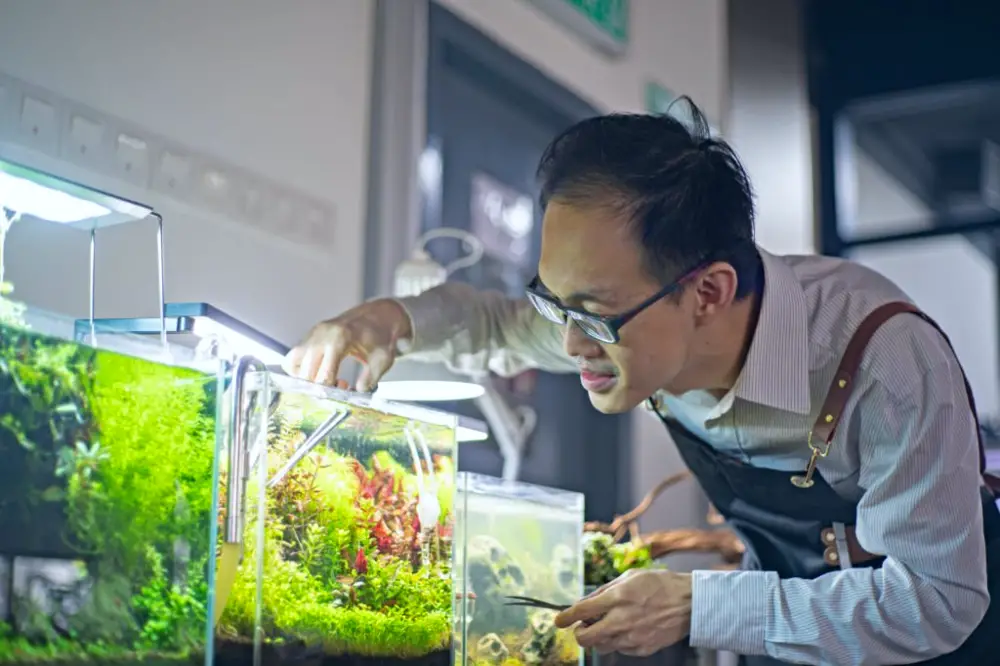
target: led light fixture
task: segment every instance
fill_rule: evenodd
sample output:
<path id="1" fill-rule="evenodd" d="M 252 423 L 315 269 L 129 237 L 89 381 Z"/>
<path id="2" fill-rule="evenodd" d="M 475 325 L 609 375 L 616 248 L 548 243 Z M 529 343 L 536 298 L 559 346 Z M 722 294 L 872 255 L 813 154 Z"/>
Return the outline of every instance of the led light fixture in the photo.
<path id="1" fill-rule="evenodd" d="M 206 303 L 168 303 L 164 308 L 166 332 L 171 341 L 189 347 L 197 347 L 203 340 L 216 340 L 224 346 L 226 354 L 233 357 L 251 356 L 270 366 L 279 366 L 288 350 L 286 346 L 222 311 Z M 159 334 L 161 330 L 161 320 L 157 318 L 96 319 L 93 324 L 98 334 L 131 334 L 136 335 Z M 75 335 L 78 340 L 84 340 L 91 331 L 91 321 L 81 319 L 75 323 Z"/>
<path id="2" fill-rule="evenodd" d="M 159 285 L 158 298 L 159 309 L 162 315 L 165 303 L 164 259 L 163 255 L 162 218 L 150 207 L 19 164 L 0 158 L 0 219 L 10 225 L 16 220 L 27 221 L 36 220 L 59 224 L 90 233 L 89 296 L 89 311 L 90 343 L 94 345 L 96 233 L 96 229 L 153 218 L 157 221 L 157 249 Z M 166 345 L 166 329 L 164 317 L 160 316 L 159 331 L 162 342 Z M 0 268 L 3 264 L 2 253 L 4 249 L 0 244 Z"/>
<path id="3" fill-rule="evenodd" d="M 459 401 L 476 399 L 484 394 L 485 390 L 480 384 L 457 376 L 441 363 L 426 363 L 402 358 L 397 360 L 379 383 L 374 394 L 381 399 L 402 402 L 426 402 Z"/>
<path id="4" fill-rule="evenodd" d="M 461 416 L 459 419 L 456 435 L 457 442 L 462 443 L 467 442 L 486 441 L 489 437 L 489 432 L 486 423 L 477 419 Z"/>
<path id="5" fill-rule="evenodd" d="M 30 168 L 0 158 L 0 206 L 23 216 L 60 224 L 87 231 L 123 223 L 146 219 L 153 213 L 153 208 L 133 202 Z"/>

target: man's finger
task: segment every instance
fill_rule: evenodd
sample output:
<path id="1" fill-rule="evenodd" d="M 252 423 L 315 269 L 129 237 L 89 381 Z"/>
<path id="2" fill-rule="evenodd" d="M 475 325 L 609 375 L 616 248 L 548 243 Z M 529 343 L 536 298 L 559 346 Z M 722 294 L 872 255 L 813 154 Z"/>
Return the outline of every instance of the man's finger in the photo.
<path id="1" fill-rule="evenodd" d="M 598 620 L 608 613 L 616 604 L 615 595 L 608 589 L 607 591 L 595 594 L 581 600 L 569 608 L 557 614 L 554 621 L 557 628 L 566 628 L 578 622 L 587 622 L 592 623 Z"/>
<path id="2" fill-rule="evenodd" d="M 335 384 L 336 378 L 336 373 L 332 366 L 333 362 L 334 350 L 329 344 L 325 344 L 319 349 L 318 354 L 320 361 L 317 365 L 315 373 L 310 379 L 316 383 L 327 385 Z"/>
<path id="3" fill-rule="evenodd" d="M 308 381 L 313 381 L 317 374 L 322 360 L 321 350 L 317 350 L 315 346 L 308 346 L 305 349 L 298 367 L 295 374 L 297 378 Z"/>
<path id="4" fill-rule="evenodd" d="M 305 351 L 303 347 L 300 345 L 289 351 L 285 356 L 282 363 L 282 368 L 285 373 L 292 377 L 296 376 L 301 365 Z"/>
<path id="5" fill-rule="evenodd" d="M 347 346 L 342 337 L 339 336 L 323 346 L 323 351 L 322 360 L 318 368 L 314 381 L 329 386 L 335 386 L 336 384 L 340 366 L 346 355 L 346 348 Z"/>
<path id="6" fill-rule="evenodd" d="M 357 380 L 356 386 L 358 391 L 363 392 L 371 392 L 378 382 L 391 366 L 394 361 L 394 356 L 391 350 L 383 348 L 377 348 L 370 351 Z"/>
<path id="7" fill-rule="evenodd" d="M 627 631 L 627 627 L 622 627 L 613 615 L 607 615 L 602 619 L 590 625 L 581 625 L 574 632 L 577 643 L 583 648 L 594 648 L 601 652 L 618 651 L 618 638 Z"/>

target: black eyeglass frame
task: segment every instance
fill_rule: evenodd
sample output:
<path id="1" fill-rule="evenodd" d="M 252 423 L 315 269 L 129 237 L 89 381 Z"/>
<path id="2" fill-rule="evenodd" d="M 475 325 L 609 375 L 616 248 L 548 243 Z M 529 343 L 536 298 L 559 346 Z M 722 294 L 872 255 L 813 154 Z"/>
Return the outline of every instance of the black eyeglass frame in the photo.
<path id="1" fill-rule="evenodd" d="M 663 298 L 681 289 L 697 272 L 710 265 L 711 261 L 703 261 L 676 280 L 668 284 L 639 304 L 623 313 L 615 315 L 600 315 L 578 308 L 566 306 L 550 295 L 540 291 L 540 276 L 536 275 L 526 287 L 528 299 L 546 320 L 565 325 L 568 319 L 598 322 L 608 330 L 613 339 L 609 340 L 598 339 L 584 328 L 580 327 L 587 336 L 603 344 L 618 344 L 620 340 L 620 329 L 646 309 Z M 533 302 L 533 298 L 543 300 L 563 313 L 563 322 L 556 322 L 549 318 Z"/>

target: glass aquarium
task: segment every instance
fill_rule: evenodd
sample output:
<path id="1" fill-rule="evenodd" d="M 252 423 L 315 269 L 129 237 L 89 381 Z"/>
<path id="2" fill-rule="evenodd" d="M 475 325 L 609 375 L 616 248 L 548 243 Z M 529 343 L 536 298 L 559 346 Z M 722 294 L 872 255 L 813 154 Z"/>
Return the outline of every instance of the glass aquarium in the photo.
<path id="1" fill-rule="evenodd" d="M 70 319 L 33 312 L 0 298 L 0 526 L 0 664 L 164 664 L 400 663 L 451 666 L 455 593 L 452 572 L 457 416 L 379 401 L 237 365 L 223 373 L 217 361 L 198 366 L 190 349 L 162 346 L 158 340 L 97 331 L 96 347 L 63 339 L 74 331 Z"/>
<path id="2" fill-rule="evenodd" d="M 247 378 L 247 392 L 270 412 L 266 432 L 250 437 L 249 473 L 244 566 L 237 572 L 218 626 L 216 644 L 217 656 L 242 654 L 246 664 L 254 653 L 262 664 L 402 664 L 450 666 L 452 655 L 454 587 L 452 577 L 456 439 L 457 417 L 429 410 L 387 403 L 285 377 L 258 373 Z"/>
<path id="3" fill-rule="evenodd" d="M 75 343 L 58 336 L 72 333 L 70 320 L 30 312 L 0 295 L 0 500 L 0 664 L 201 664 L 210 656 L 214 542 L 220 372 L 181 365 L 160 343 L 117 336 L 118 351 Z"/>
<path id="4" fill-rule="evenodd" d="M 456 665 L 551 666 L 580 664 L 583 657 L 571 630 L 556 630 L 553 611 L 506 605 L 507 596 L 525 596 L 555 604 L 570 604 L 582 598 L 584 589 L 582 547 L 584 495 L 469 473 L 458 474 L 456 501 L 456 591 Z"/>

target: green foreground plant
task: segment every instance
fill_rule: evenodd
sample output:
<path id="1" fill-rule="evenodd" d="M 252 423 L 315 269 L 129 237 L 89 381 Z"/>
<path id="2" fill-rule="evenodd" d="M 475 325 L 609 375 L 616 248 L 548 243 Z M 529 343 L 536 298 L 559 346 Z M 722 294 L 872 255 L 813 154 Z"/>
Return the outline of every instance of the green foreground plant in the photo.
<path id="1" fill-rule="evenodd" d="M 213 377 L 45 337 L 24 329 L 20 307 L 0 298 L 0 437 L 0 529 L 10 536 L 10 555 L 39 554 L 77 563 L 81 575 L 71 589 L 58 592 L 77 604 L 71 613 L 27 597 L 14 600 L 16 624 L 0 626 L 0 663 L 32 663 L 68 661 L 119 662 L 126 654 L 186 656 L 204 647 L 206 587 L 203 574 L 211 551 L 207 527 L 211 524 L 214 441 L 214 406 L 211 400 Z"/>
<path id="2" fill-rule="evenodd" d="M 317 646 L 330 655 L 411 658 L 450 648 L 452 632 L 451 528 L 452 478 L 451 459 L 436 455 L 432 471 L 424 465 L 421 473 L 435 472 L 436 494 L 443 508 L 437 525 L 421 526 L 415 515 L 418 492 L 415 474 L 397 460 L 399 438 L 390 433 L 379 438 L 362 433 L 338 437 L 331 446 L 309 455 L 266 494 L 263 554 L 253 537 L 247 539 L 248 561 L 263 556 L 262 603 L 264 631 L 271 641 L 298 641 Z M 258 580 L 253 566 L 242 567 L 221 622 L 220 633 L 234 637 L 253 635 Z M 272 426 L 269 448 L 269 475 L 280 469 L 304 438 L 308 417 L 285 397 Z M 247 535 L 260 528 L 258 515 L 249 516 Z M 248 495 L 256 498 L 260 488 L 252 483 Z"/>

